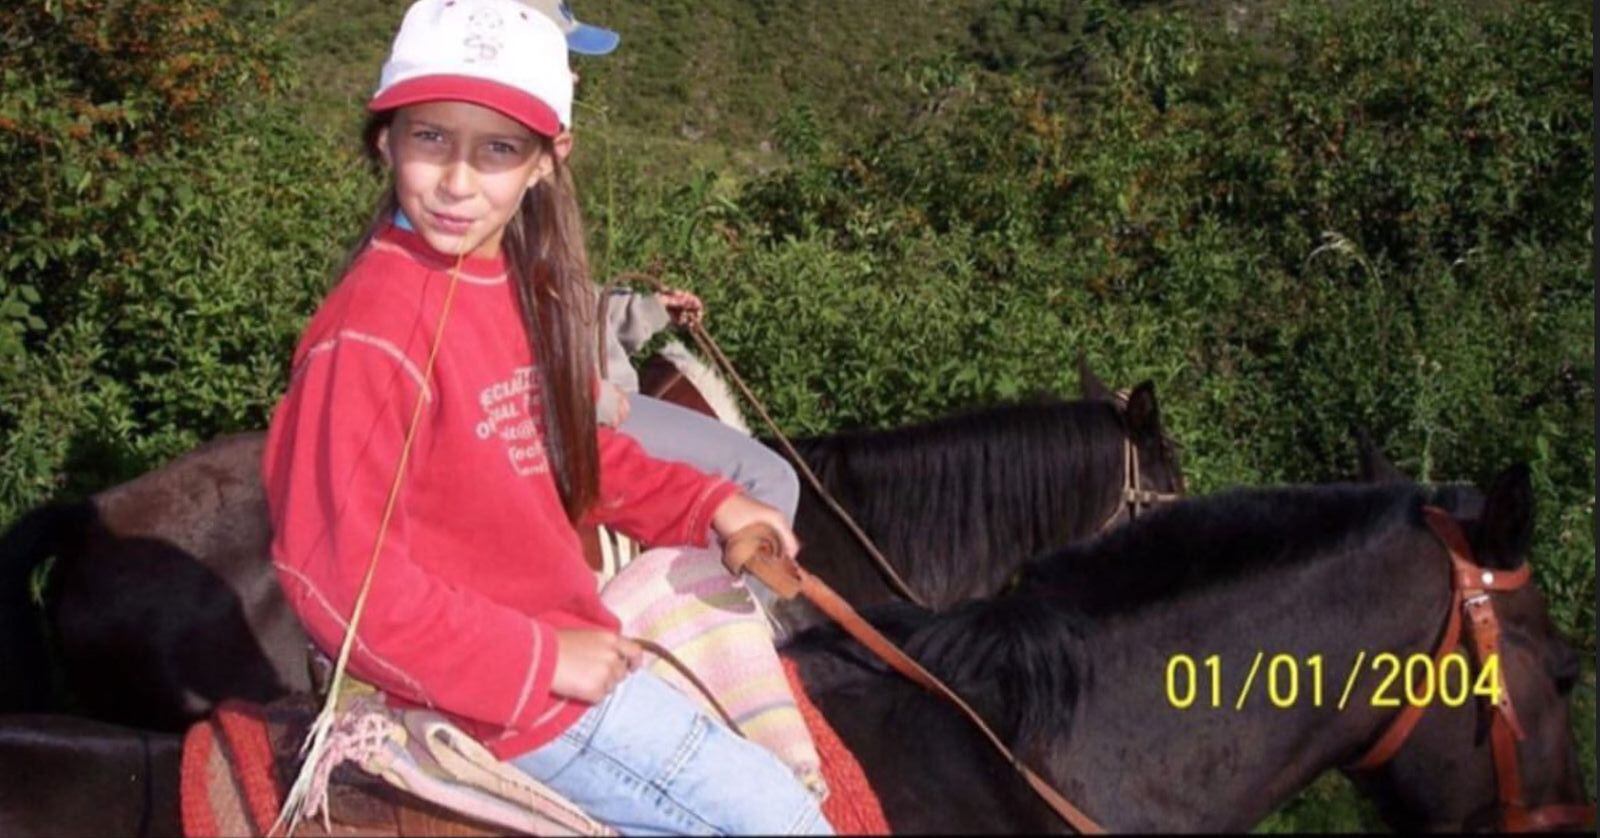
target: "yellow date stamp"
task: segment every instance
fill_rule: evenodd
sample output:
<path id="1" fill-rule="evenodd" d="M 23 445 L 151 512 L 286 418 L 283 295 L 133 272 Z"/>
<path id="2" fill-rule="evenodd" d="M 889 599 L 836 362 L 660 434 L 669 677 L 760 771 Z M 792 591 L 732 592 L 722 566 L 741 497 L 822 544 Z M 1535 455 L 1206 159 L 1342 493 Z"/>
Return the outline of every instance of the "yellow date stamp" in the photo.
<path id="1" fill-rule="evenodd" d="M 1326 707 L 1333 693 L 1325 687 L 1341 685 L 1334 708 L 1343 712 L 1352 700 L 1378 708 L 1398 708 L 1406 705 L 1459 707 L 1479 697 L 1498 704 L 1503 688 L 1498 654 L 1492 654 L 1476 669 L 1463 652 L 1453 652 L 1437 660 L 1425 652 L 1403 656 L 1388 652 L 1372 655 L 1360 650 L 1345 674 L 1331 673 L 1328 661 L 1321 653 L 1307 656 L 1257 651 L 1248 668 L 1228 670 L 1219 654 L 1199 657 L 1181 653 L 1169 656 L 1165 668 L 1164 683 L 1167 702 L 1176 709 L 1206 708 L 1243 710 L 1252 694 L 1259 690 L 1272 707 L 1283 709 L 1308 706 L 1318 708 Z M 1365 678 L 1372 686 L 1370 692 L 1357 687 Z"/>

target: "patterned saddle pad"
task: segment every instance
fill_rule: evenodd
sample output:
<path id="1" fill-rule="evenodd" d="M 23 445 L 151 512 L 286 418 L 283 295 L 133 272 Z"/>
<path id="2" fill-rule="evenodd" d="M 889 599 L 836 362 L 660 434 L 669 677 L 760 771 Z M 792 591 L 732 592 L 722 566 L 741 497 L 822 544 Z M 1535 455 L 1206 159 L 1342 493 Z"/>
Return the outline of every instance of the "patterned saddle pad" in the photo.
<path id="1" fill-rule="evenodd" d="M 226 701 L 208 720 L 192 726 L 184 739 L 180 787 L 183 830 L 186 836 L 265 836 L 277 817 L 285 793 L 299 769 L 298 749 L 318 709 L 309 696 L 297 696 L 266 706 L 240 701 Z M 329 824 L 309 820 L 296 826 L 296 836 L 438 835 L 473 836 L 501 834 L 501 830 L 460 817 L 392 787 L 350 764 L 334 769 L 329 785 Z"/>
<path id="2" fill-rule="evenodd" d="M 277 816 L 284 794 L 299 768 L 297 750 L 317 709 L 306 696 L 264 707 L 243 702 L 226 702 L 208 721 L 195 725 L 185 738 L 181 784 L 181 803 L 184 833 L 189 836 L 265 836 Z M 330 824 L 312 820 L 296 826 L 296 836 L 376 836 L 421 835 L 474 836 L 503 834 L 503 830 L 467 819 L 409 795 L 347 764 L 334 770 L 329 789 Z M 806 696 L 792 663 L 785 659 L 783 667 L 820 756 L 822 774 L 830 791 L 822 810 L 837 832 L 844 834 L 890 834 L 881 807 L 860 766 Z"/>

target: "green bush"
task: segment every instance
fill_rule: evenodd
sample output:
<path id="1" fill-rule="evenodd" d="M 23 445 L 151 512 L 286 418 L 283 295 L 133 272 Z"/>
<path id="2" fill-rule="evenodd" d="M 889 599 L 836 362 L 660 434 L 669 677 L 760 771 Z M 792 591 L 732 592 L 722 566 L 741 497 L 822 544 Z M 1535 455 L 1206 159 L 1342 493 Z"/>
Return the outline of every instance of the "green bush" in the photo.
<path id="1" fill-rule="evenodd" d="M 1354 469 L 1353 426 L 1370 428 L 1397 461 L 1423 479 L 1485 479 L 1514 460 L 1532 461 L 1540 489 L 1540 581 L 1556 592 L 1560 623 L 1592 646 L 1593 538 L 1582 526 L 1593 505 L 1593 288 L 1586 231 L 1592 211 L 1587 17 L 1571 6 L 1527 4 L 1466 14 L 1431 3 L 1292 4 L 1272 22 L 1271 50 L 1170 12 L 1107 15 L 1087 48 L 1102 83 L 1063 104 L 1051 73 L 941 72 L 945 84 L 906 90 L 928 104 L 915 119 L 752 182 L 723 218 L 742 245 L 682 271 L 722 278 L 708 292 L 713 309 L 733 312 L 718 327 L 796 430 L 896 423 L 965 403 L 1067 386 L 1072 353 L 1082 347 L 1117 379 L 1156 378 L 1196 487 L 1339 479 Z"/>
<path id="2" fill-rule="evenodd" d="M 25 3 L 6 21 L 0 58 L 0 167 L 32 188 L 7 190 L 0 200 L 0 519 L 7 520 L 50 495 L 81 493 L 130 476 L 224 431 L 261 426 L 280 388 L 291 344 L 323 289 L 331 260 L 353 231 L 366 178 L 301 124 L 274 93 L 286 59 L 266 20 L 230 14 L 204 2 L 105 2 Z"/>
<path id="3" fill-rule="evenodd" d="M 0 162 L 21 189 L 8 189 L 0 198 L 1 278 L 18 285 L 21 274 L 45 278 L 40 308 L 54 316 L 65 316 L 76 283 L 108 260 L 115 260 L 125 246 L 118 238 L 120 219 L 161 199 L 144 194 L 135 180 L 140 167 L 178 147 L 206 141 L 226 103 L 246 87 L 263 92 L 272 86 L 272 49 L 252 24 L 198 0 L 53 0 L 17 4 L 0 30 Z"/>
<path id="4" fill-rule="evenodd" d="M 642 269 L 705 297 L 712 331 L 788 433 L 903 424 L 974 404 L 1075 389 L 1078 351 L 1119 386 L 1153 378 L 1194 490 L 1345 478 L 1354 472 L 1353 426 L 1366 427 L 1400 466 L 1423 480 L 1484 480 L 1518 459 L 1531 463 L 1537 496 L 1536 575 L 1560 627 L 1594 655 L 1594 280 L 1590 271 L 1592 68 L 1589 7 L 1563 2 L 1440 4 L 1419 0 L 1241 4 L 1035 0 L 893 4 L 875 16 L 839 16 L 814 3 L 628 4 L 599 0 L 581 10 L 629 39 L 615 57 L 581 63 L 577 169 L 599 275 Z M 361 228 L 376 185 L 345 138 L 398 11 L 374 0 L 302 8 L 291 17 L 210 14 L 199 1 L 30 2 L 0 25 L 0 163 L 24 185 L 0 200 L 0 523 L 47 497 L 80 494 L 129 477 L 216 434 L 264 425 L 296 338 L 346 244 Z M 1340 777 L 1328 777 L 1267 822 L 1265 831 L 1367 828 L 1378 822 Z M 303 86 L 279 36 L 309 22 L 330 30 L 305 41 L 312 80 Z M 1581 738 L 1587 786 L 1594 793 L 1592 735 Z M 1576 700 L 1592 716 L 1592 669 Z"/>

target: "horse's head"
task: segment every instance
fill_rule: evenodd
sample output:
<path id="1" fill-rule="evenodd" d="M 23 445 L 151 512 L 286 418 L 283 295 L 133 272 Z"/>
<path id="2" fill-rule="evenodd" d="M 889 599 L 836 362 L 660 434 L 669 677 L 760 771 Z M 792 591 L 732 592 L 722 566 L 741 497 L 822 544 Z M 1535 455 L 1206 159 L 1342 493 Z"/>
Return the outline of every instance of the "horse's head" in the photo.
<path id="1" fill-rule="evenodd" d="M 1081 352 L 1078 359 L 1081 395 L 1086 400 L 1105 401 L 1115 406 L 1126 436 L 1125 449 L 1129 467 L 1125 469 L 1124 500 L 1119 509 L 1104 525 L 1109 527 L 1134 517 L 1143 507 L 1177 498 L 1185 494 L 1186 489 L 1174 442 L 1166 433 L 1162 423 L 1153 381 L 1146 380 L 1127 393 L 1112 392 L 1091 370 Z"/>
<path id="2" fill-rule="evenodd" d="M 1569 828 L 1593 822 L 1594 808 L 1586 804 L 1569 717 L 1569 694 L 1579 674 L 1579 657 L 1554 629 L 1540 591 L 1530 582 L 1511 589 L 1483 593 L 1498 624 L 1498 667 L 1510 698 L 1511 715 L 1496 720 L 1497 708 L 1471 694 L 1463 706 L 1430 706 L 1388 761 L 1375 767 L 1353 771 L 1353 780 L 1373 795 L 1386 819 L 1394 826 L 1409 829 L 1451 831 L 1536 828 Z M 1527 570 L 1533 523 L 1532 492 L 1527 466 L 1516 466 L 1502 474 L 1483 498 L 1482 513 L 1471 519 L 1452 512 L 1465 534 L 1469 549 L 1485 580 Z M 1487 633 L 1470 612 L 1462 616 L 1461 650 L 1471 659 L 1471 681 L 1489 686 L 1480 674 L 1487 664 L 1475 650 L 1473 635 Z"/>

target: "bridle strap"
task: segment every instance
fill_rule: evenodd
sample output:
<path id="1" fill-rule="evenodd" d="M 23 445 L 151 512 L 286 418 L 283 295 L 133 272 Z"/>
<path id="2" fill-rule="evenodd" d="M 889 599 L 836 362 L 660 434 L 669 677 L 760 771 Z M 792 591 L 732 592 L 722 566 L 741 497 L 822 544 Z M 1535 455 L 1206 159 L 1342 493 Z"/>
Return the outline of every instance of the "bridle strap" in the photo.
<path id="1" fill-rule="evenodd" d="M 761 418 L 799 474 L 808 482 L 825 504 L 865 549 L 888 585 L 907 601 L 924 608 L 931 608 L 898 573 L 870 538 L 826 489 L 742 378 L 704 326 L 696 320 L 687 323 L 687 330 L 702 352 L 717 365 Z M 659 293 L 667 289 L 656 277 L 640 272 L 628 272 L 613 278 L 613 284 L 629 281 L 643 281 Z"/>
<path id="2" fill-rule="evenodd" d="M 1176 492 L 1162 492 L 1143 488 L 1137 448 L 1130 433 L 1125 433 L 1123 440 L 1123 484 L 1120 495 L 1120 502 L 1101 524 L 1097 531 L 1103 533 L 1119 523 L 1119 514 L 1126 512 L 1126 522 L 1137 518 L 1141 508 L 1181 500 L 1184 495 Z M 1123 396 L 1117 403 L 1126 408 L 1126 400 Z"/>
<path id="3" fill-rule="evenodd" d="M 978 712 L 949 687 L 891 642 L 825 583 L 802 568 L 790 557 L 783 555 L 777 535 L 766 524 L 756 523 L 739 530 L 726 540 L 723 562 L 735 574 L 751 572 L 784 600 L 801 594 L 834 620 L 851 636 L 898 673 L 950 702 L 975 725 L 994 748 L 1016 769 L 1035 792 L 1071 827 L 1084 834 L 1104 834 L 1105 829 L 1086 815 L 1023 763 L 989 726 Z"/>
<path id="4" fill-rule="evenodd" d="M 1500 625 L 1489 593 L 1518 590 L 1530 580 L 1530 567 L 1526 563 L 1511 572 L 1486 569 L 1475 561 L 1469 544 L 1457 521 L 1441 508 L 1428 505 L 1422 508 L 1429 527 L 1446 547 L 1451 565 L 1451 596 L 1445 630 L 1434 657 L 1435 670 L 1458 648 L 1464 612 L 1473 652 L 1481 666 L 1499 654 Z M 1526 738 L 1512 703 L 1503 665 L 1496 671 L 1498 699 L 1491 702 L 1490 742 L 1503 828 L 1510 832 L 1573 826 L 1593 826 L 1595 816 L 1594 804 L 1566 804 L 1527 808 L 1523 799 L 1517 741 Z M 1377 741 L 1351 768 L 1365 771 L 1382 765 L 1395 755 L 1420 720 L 1426 705 L 1406 704 Z"/>
<path id="5" fill-rule="evenodd" d="M 1425 709 L 1425 705 L 1408 703 L 1403 707 L 1378 740 L 1351 768 L 1355 770 L 1368 770 L 1383 765 L 1395 755 L 1419 722 Z M 1453 592 L 1448 612 L 1447 624 L 1438 649 L 1433 658 L 1435 667 L 1442 665 L 1443 659 L 1457 649 L 1461 622 L 1460 618 L 1459 595 Z"/>
<path id="6" fill-rule="evenodd" d="M 1595 822 L 1595 806 L 1591 804 L 1557 804 L 1539 807 L 1531 810 L 1522 807 L 1508 808 L 1503 813 L 1502 824 L 1506 832 L 1551 831 L 1582 827 L 1593 827 Z"/>

